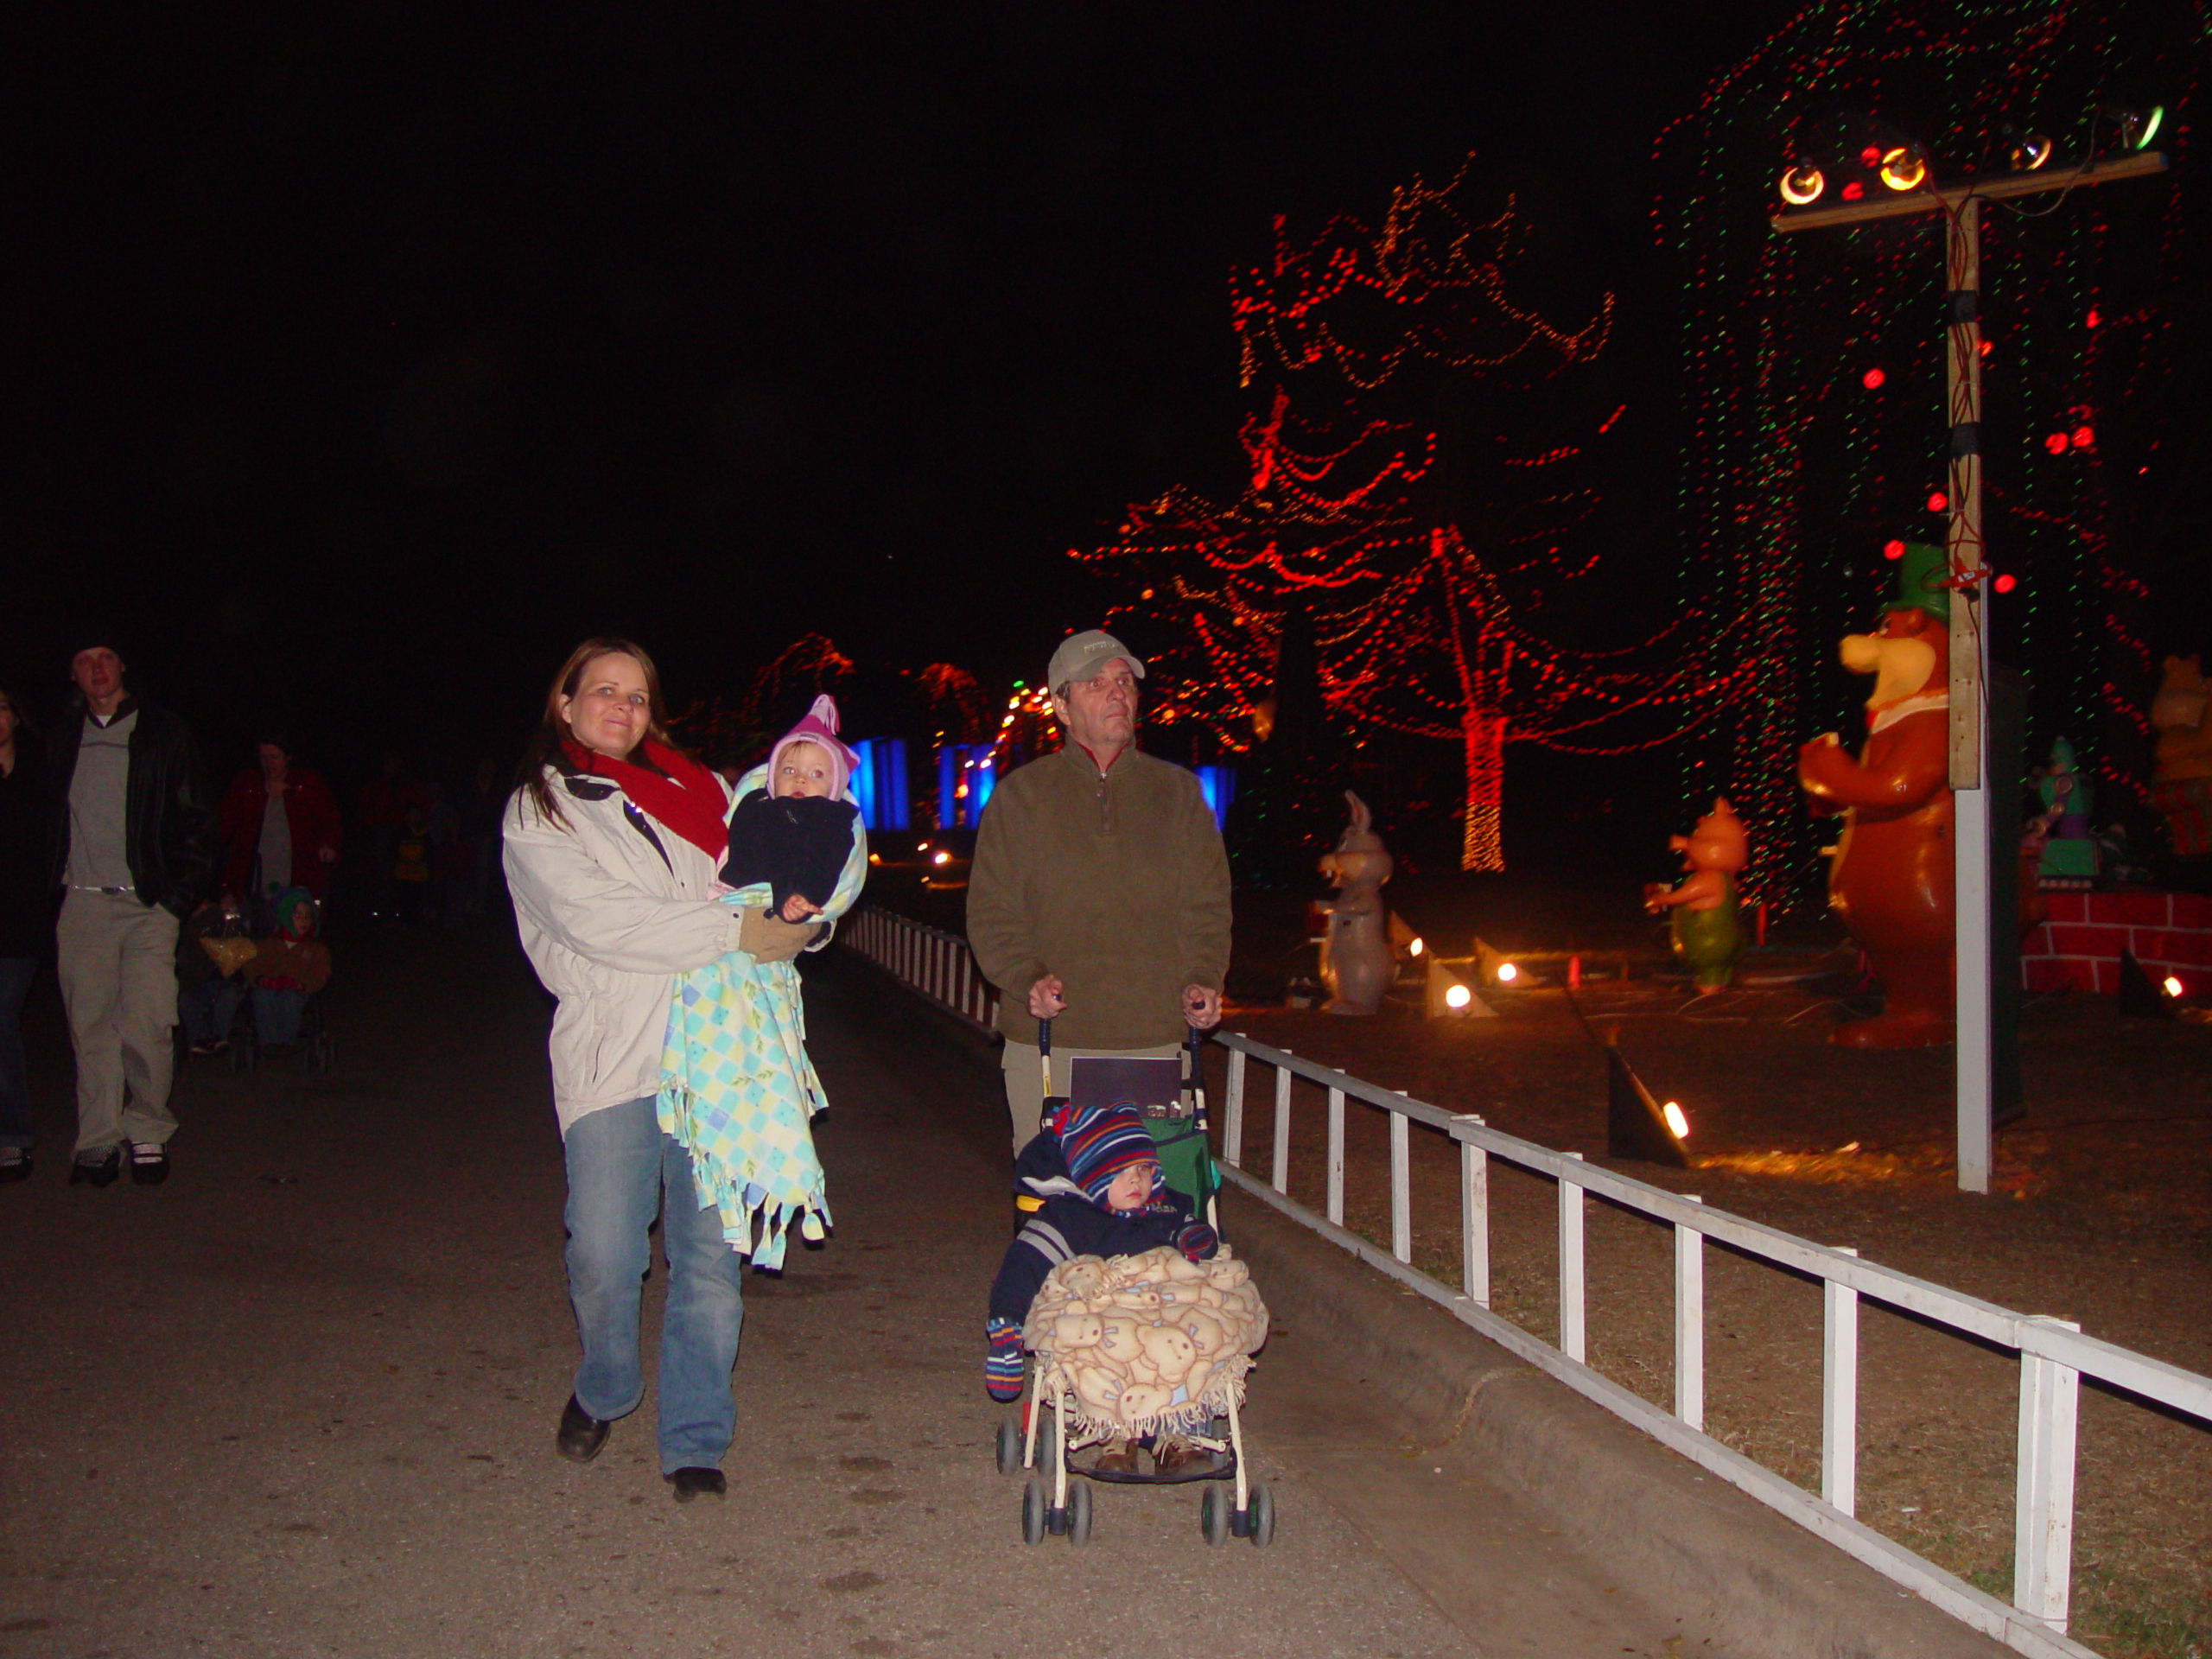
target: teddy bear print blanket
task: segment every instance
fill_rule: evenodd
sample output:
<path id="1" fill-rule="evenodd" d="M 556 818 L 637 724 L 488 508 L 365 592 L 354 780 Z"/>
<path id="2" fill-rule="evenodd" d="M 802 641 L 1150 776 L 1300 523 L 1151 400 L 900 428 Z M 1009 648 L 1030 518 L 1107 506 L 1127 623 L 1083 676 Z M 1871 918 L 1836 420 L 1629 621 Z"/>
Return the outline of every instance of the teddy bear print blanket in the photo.
<path id="1" fill-rule="evenodd" d="M 1085 1433 L 1132 1436 L 1192 1428 L 1244 1396 L 1243 1376 L 1268 1336 L 1268 1315 L 1246 1268 L 1224 1245 L 1212 1260 L 1192 1262 L 1167 1245 L 1123 1258 L 1076 1257 L 1054 1268 L 1033 1301 L 1024 1331 L 1025 1344 L 1039 1357 L 1039 1397 L 1049 1400 L 1056 1385 L 1072 1395 L 1075 1421 Z"/>

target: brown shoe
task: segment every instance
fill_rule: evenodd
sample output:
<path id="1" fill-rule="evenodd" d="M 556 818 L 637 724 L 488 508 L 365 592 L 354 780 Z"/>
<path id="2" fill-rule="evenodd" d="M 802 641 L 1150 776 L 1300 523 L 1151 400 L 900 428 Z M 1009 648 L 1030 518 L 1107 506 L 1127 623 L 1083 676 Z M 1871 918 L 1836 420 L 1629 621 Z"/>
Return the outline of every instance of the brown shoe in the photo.
<path id="1" fill-rule="evenodd" d="M 1116 1440 L 1107 1443 L 1094 1460 L 1092 1469 L 1103 1473 L 1133 1475 L 1138 1472 L 1136 1452 L 1127 1440 Z"/>
<path id="2" fill-rule="evenodd" d="M 1153 1455 L 1156 1477 L 1181 1480 L 1204 1479 L 1224 1471 L 1229 1466 L 1224 1455 L 1199 1447 L 1181 1435 L 1162 1435 L 1155 1443 Z"/>

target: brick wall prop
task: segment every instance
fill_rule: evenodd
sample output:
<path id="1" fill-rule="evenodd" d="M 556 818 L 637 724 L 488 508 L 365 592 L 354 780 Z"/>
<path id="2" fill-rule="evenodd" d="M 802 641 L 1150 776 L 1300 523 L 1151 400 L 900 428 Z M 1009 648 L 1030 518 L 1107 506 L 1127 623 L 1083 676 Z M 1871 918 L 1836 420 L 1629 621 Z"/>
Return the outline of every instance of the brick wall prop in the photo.
<path id="1" fill-rule="evenodd" d="M 2022 943 L 2023 986 L 2031 993 L 2071 988 L 2096 993 L 2117 994 L 2120 951 L 2131 950 L 2154 982 L 2174 975 L 2191 994 L 2212 988 L 2212 897 L 2140 889 L 2123 889 L 2101 893 L 2050 892 L 2044 895 L 2048 915 Z"/>

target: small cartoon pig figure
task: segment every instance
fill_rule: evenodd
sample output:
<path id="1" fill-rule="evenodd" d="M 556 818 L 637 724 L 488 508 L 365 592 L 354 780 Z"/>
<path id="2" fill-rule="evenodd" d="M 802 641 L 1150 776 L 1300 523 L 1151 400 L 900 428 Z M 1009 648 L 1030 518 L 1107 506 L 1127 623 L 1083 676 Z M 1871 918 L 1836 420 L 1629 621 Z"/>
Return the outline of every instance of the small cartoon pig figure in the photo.
<path id="1" fill-rule="evenodd" d="M 1670 836 L 1669 849 L 1682 854 L 1687 876 L 1672 890 L 1656 882 L 1644 887 L 1644 904 L 1649 912 L 1669 911 L 1674 953 L 1691 972 L 1700 995 L 1726 988 L 1745 948 L 1733 879 L 1748 861 L 1748 846 L 1745 827 L 1725 798 L 1716 797 L 1712 812 L 1699 821 L 1689 836 Z"/>
<path id="2" fill-rule="evenodd" d="M 1355 792 L 1345 791 L 1351 817 L 1333 850 L 1319 860 L 1319 868 L 1336 887 L 1337 896 L 1327 907 L 1327 927 L 1321 954 L 1321 973 L 1332 996 L 1324 1011 L 1338 1014 L 1370 1015 L 1376 1013 L 1395 976 L 1395 959 L 1389 938 L 1387 910 L 1380 897 L 1380 889 L 1389 878 L 1394 862 L 1373 828 L 1370 810 Z"/>

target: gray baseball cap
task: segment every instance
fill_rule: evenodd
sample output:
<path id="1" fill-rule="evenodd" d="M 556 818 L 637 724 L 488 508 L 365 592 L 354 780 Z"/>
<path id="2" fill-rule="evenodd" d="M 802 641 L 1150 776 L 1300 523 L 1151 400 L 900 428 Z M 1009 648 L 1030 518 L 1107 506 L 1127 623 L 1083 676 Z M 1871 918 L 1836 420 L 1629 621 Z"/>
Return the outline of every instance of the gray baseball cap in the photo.
<path id="1" fill-rule="evenodd" d="M 1090 630 L 1070 635 L 1061 642 L 1052 656 L 1046 683 L 1052 691 L 1065 684 L 1094 678 L 1116 659 L 1127 660 L 1137 679 L 1146 677 L 1145 664 L 1116 639 L 1101 630 Z"/>

